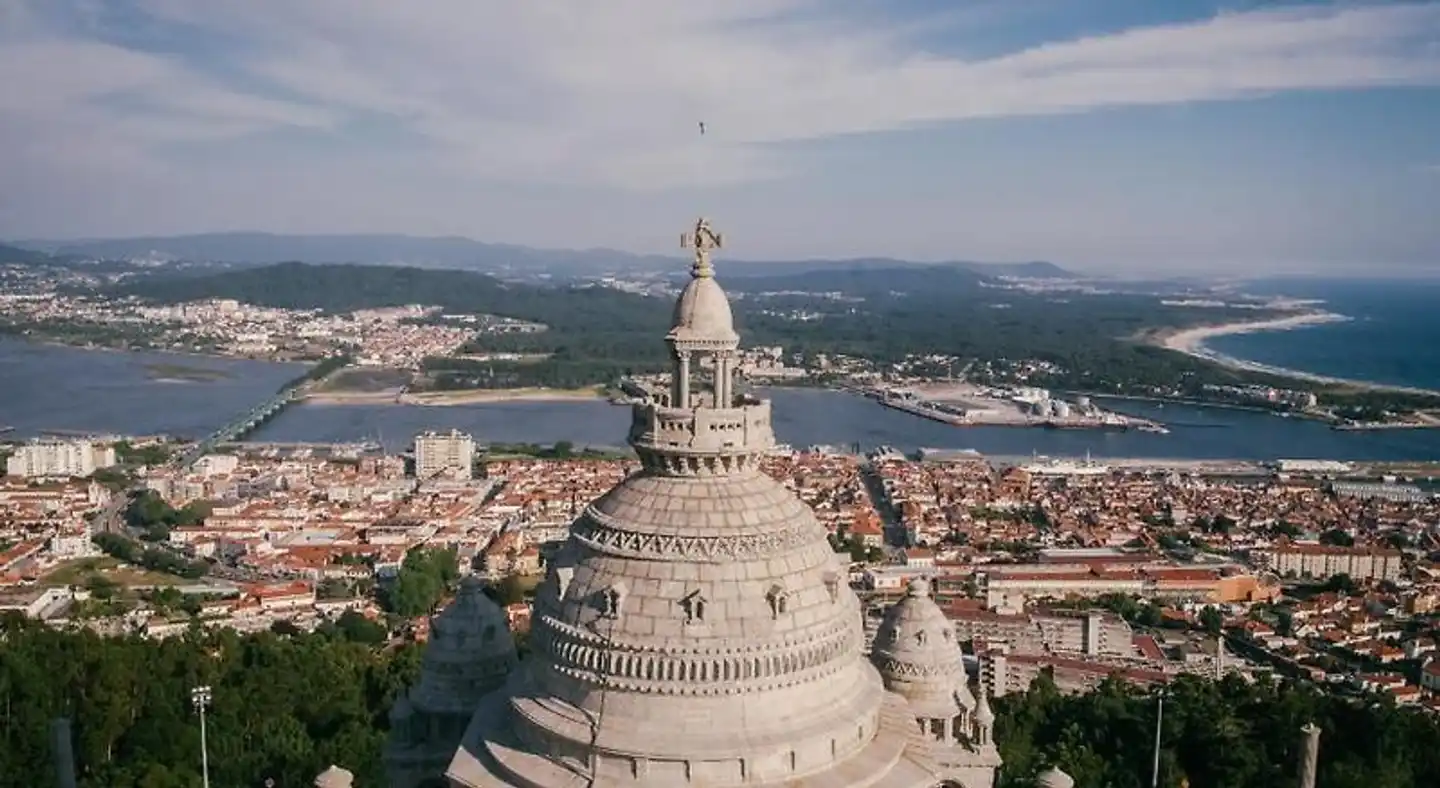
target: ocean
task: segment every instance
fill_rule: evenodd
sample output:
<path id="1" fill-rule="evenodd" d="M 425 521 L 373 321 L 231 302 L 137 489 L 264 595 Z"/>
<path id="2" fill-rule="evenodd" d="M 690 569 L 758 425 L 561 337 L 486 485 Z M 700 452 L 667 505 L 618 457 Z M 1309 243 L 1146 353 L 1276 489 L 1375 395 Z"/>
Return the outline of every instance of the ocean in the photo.
<path id="1" fill-rule="evenodd" d="M 1396 385 L 1440 389 L 1440 281 L 1273 279 L 1250 283 L 1245 289 L 1252 293 L 1324 300 L 1326 309 L 1353 318 L 1349 321 L 1319 325 L 1289 331 L 1263 332 L 1218 337 L 1206 342 L 1207 347 L 1233 357 L 1311 373 Z"/>

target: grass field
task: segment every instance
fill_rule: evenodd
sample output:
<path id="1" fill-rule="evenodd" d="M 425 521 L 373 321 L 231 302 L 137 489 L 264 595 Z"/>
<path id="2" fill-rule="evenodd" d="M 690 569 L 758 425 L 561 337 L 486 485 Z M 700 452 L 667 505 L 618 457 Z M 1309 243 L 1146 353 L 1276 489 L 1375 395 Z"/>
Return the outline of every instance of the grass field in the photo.
<path id="1" fill-rule="evenodd" d="M 114 558 L 106 556 L 75 559 L 63 562 L 40 580 L 43 585 L 54 586 L 84 586 L 93 577 L 101 577 L 120 586 L 155 585 L 182 585 L 194 582 L 177 576 L 159 572 L 153 572 L 129 565 L 123 566 Z"/>

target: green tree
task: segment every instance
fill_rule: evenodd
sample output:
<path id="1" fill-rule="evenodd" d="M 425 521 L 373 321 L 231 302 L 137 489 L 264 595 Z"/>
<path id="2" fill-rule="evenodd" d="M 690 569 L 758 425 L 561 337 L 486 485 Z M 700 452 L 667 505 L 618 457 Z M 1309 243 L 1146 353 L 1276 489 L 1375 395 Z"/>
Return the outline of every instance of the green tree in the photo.
<path id="1" fill-rule="evenodd" d="M 1345 531 L 1338 528 L 1332 528 L 1324 532 L 1320 535 L 1319 540 L 1322 544 L 1345 547 L 1352 547 L 1355 543 L 1354 537 Z"/>
<path id="2" fill-rule="evenodd" d="M 499 606 L 504 606 L 524 602 L 527 597 L 527 588 L 523 580 L 517 574 L 508 574 L 492 585 L 492 595 Z"/>
<path id="3" fill-rule="evenodd" d="M 407 554 L 397 575 L 382 588 L 381 600 L 386 610 L 397 615 L 408 618 L 425 614 L 432 611 L 458 577 L 458 565 L 454 549 L 416 548 Z"/>
<path id="4" fill-rule="evenodd" d="M 1202 626 L 1209 634 L 1217 636 L 1220 634 L 1224 623 L 1224 617 L 1220 610 L 1213 606 L 1207 605 L 1200 611 L 1199 620 Z"/>

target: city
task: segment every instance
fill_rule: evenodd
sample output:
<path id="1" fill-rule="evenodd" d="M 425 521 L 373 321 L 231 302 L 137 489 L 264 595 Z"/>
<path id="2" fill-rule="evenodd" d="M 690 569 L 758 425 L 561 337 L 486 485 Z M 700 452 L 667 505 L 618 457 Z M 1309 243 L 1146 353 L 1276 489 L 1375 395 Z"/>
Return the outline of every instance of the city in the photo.
<path id="1" fill-rule="evenodd" d="M 717 245 L 703 218 L 688 236 L 697 256 L 668 333 L 671 371 L 622 377 L 610 390 L 613 406 L 630 408 L 629 450 L 491 442 L 457 429 L 422 431 L 398 454 L 376 441 L 338 443 L 257 441 L 255 431 L 295 402 L 312 398 L 333 378 L 374 368 L 418 372 L 437 354 L 462 354 L 475 335 L 542 333 L 544 324 L 416 306 L 333 314 L 263 308 L 223 299 L 160 308 L 109 303 L 88 317 L 93 325 L 133 324 L 163 342 L 208 342 L 188 350 L 319 359 L 275 394 L 202 437 L 47 434 L 9 443 L 0 490 L 0 609 L 48 631 L 154 645 L 227 637 L 313 638 L 424 657 L 409 687 L 391 696 L 382 764 L 392 785 L 419 785 L 443 775 L 458 785 L 485 785 L 501 767 L 485 749 L 516 737 L 498 704 L 569 689 L 514 668 L 525 659 L 631 686 L 642 697 L 713 692 L 734 682 L 765 693 L 773 679 L 863 654 L 900 703 L 855 758 L 908 728 L 912 712 L 931 741 L 874 774 L 889 780 L 912 768 L 965 784 L 992 785 L 1003 764 L 991 701 L 1006 715 L 1047 696 L 1189 692 L 1193 686 L 1301 686 L 1335 703 L 1383 703 L 1440 721 L 1440 499 L 1435 463 L 1408 461 L 1004 458 L 972 451 L 796 448 L 774 440 L 770 403 L 742 384 L 796 380 L 816 372 L 788 365 L 783 347 L 740 349 L 726 297 L 716 284 L 708 253 Z M 1164 426 L 1031 386 L 952 383 L 913 373 L 956 361 L 935 356 L 879 374 L 861 359 L 815 357 L 821 374 L 844 371 L 839 384 L 913 418 L 1168 432 Z M 55 291 L 9 298 L 34 322 L 88 308 Z M 645 769 L 725 772 L 726 759 L 679 762 L 652 755 Z M 776 622 L 829 621 L 809 640 L 773 640 Z M 710 659 L 718 642 L 746 654 L 757 636 L 776 656 Z M 683 728 L 650 734 L 688 754 L 700 747 Z M 753 621 L 740 595 L 760 584 L 769 614 Z M 778 778 L 799 768 L 800 744 L 784 762 L 754 767 Z M 553 722 L 523 716 L 530 736 L 558 736 Z M 738 579 L 718 580 L 710 562 L 730 554 Z M 1252 386 L 1230 395 L 1315 401 Z M 916 670 L 941 682 L 941 696 L 911 686 Z M 318 779 L 348 786 L 355 775 L 336 765 Z M 214 700 L 208 684 L 194 689 L 201 715 Z M 808 753 L 813 768 L 840 769 L 831 757 Z M 813 707 L 811 724 L 835 724 L 832 712 Z M 691 657 L 653 657 L 647 641 Z M 1052 762 L 1040 785 L 1069 780 Z M 566 616 L 612 633 L 598 641 Z M 850 646 L 825 640 L 848 631 L 861 637 Z M 834 611 L 852 594 L 855 615 Z M 1315 737 L 1293 740 L 1313 755 Z M 1042 361 L 1011 368 L 1045 372 Z"/>
<path id="2" fill-rule="evenodd" d="M 1440 0 L 1129 3 L 500 2 L 496 0 L 251 0 L 236 2 L 5 0 L 0 9 L 0 395 L 0 788 L 1436 788 L 1440 779 L 1440 137 Z"/>
<path id="3" fill-rule="evenodd" d="M 1440 566 L 1426 558 L 1440 551 L 1440 500 L 1420 487 L 1352 465 L 1287 461 L 1272 468 L 1177 465 L 1141 467 L 1001 465 L 978 456 L 913 459 L 788 451 L 767 456 L 764 469 L 814 509 L 836 550 L 848 555 L 851 584 L 879 611 L 915 578 L 927 578 L 975 655 L 1002 648 L 1009 664 L 1051 668 L 1065 688 L 1091 688 L 1116 671 L 1149 684 L 1183 672 L 1255 671 L 1304 676 L 1350 691 L 1375 691 L 1440 711 L 1440 665 L 1433 617 L 1440 602 Z M 396 616 L 382 595 L 413 551 L 452 550 L 457 565 L 497 584 L 513 577 L 530 589 L 584 507 L 638 468 L 627 459 L 487 459 L 470 435 L 419 435 L 411 457 L 385 456 L 361 446 L 234 446 L 184 467 L 163 464 L 138 470 L 139 501 L 165 508 L 158 518 L 91 477 L 115 469 L 114 448 L 76 441 L 25 445 L 7 460 L 10 477 L 1 493 L 3 606 L 55 625 L 167 638 L 199 625 L 249 631 L 286 627 L 312 628 L 352 612 L 386 624 L 389 637 L 413 638 L 425 628 L 425 615 Z M 90 537 L 118 533 L 147 547 L 138 565 L 105 553 Z M 154 567 L 169 561 L 202 565 L 204 574 L 190 579 Z M 522 632 L 530 613 L 522 599 L 505 608 L 513 628 Z M 1029 679 L 1011 677 L 998 686 L 1022 692 Z M 1230 661 L 1214 658 L 1218 636 Z"/>

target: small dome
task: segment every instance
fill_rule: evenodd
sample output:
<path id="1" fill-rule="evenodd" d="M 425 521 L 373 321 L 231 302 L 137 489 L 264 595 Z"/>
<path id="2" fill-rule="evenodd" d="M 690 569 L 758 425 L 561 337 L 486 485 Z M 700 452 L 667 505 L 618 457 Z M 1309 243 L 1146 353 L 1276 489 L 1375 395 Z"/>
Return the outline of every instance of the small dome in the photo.
<path id="1" fill-rule="evenodd" d="M 315 778 L 314 783 L 315 788 L 352 788 L 355 776 L 349 771 L 335 765 L 332 765 Z"/>
<path id="2" fill-rule="evenodd" d="M 1067 774 L 1056 767 L 1051 767 L 1038 776 L 1036 784 L 1037 788 L 1074 788 L 1074 780 Z"/>
<path id="3" fill-rule="evenodd" d="M 877 631 L 872 647 L 871 657 L 888 689 L 906 698 L 917 716 L 939 718 L 950 717 L 975 707 L 975 701 L 968 688 L 968 679 L 953 626 L 930 596 L 930 583 L 922 578 L 910 581 L 906 596 L 886 611 Z"/>
<path id="4" fill-rule="evenodd" d="M 681 342 L 724 343 L 739 343 L 739 338 L 734 329 L 732 312 L 725 293 L 713 277 L 706 275 L 692 278 L 680 295 L 675 306 L 671 329 L 667 335 L 669 340 Z"/>
<path id="5" fill-rule="evenodd" d="M 504 625 L 507 621 L 504 611 L 484 593 L 484 583 L 473 574 L 462 579 L 459 590 L 454 600 L 438 615 L 431 622 L 432 640 L 445 639 L 453 646 L 474 648 L 494 640 L 497 634 L 496 624 Z"/>
<path id="6" fill-rule="evenodd" d="M 408 702 L 419 709 L 428 712 L 473 709 L 483 695 L 501 683 L 518 659 L 504 611 L 484 593 L 482 581 L 472 575 L 462 580 L 459 592 L 453 602 L 432 619 L 430 637 L 425 649 L 420 680 L 409 695 Z"/>

